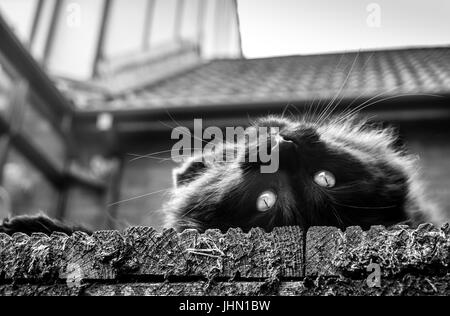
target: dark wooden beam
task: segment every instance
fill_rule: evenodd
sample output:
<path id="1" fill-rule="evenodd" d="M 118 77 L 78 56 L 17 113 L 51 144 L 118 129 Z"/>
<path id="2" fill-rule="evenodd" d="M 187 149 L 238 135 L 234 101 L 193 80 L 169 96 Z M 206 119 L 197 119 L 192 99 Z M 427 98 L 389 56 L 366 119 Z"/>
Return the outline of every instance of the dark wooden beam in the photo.
<path id="1" fill-rule="evenodd" d="M 68 114 L 61 120 L 59 128 L 65 140 L 66 147 L 62 173 L 67 175 L 70 171 L 70 167 L 72 160 L 75 155 L 75 147 L 73 143 L 71 135 L 72 123 L 72 115 Z M 69 189 L 67 181 L 64 182 L 59 191 L 59 193 L 56 211 L 56 218 L 62 220 L 63 220 L 66 214 L 68 197 L 69 193 Z"/>
<path id="2" fill-rule="evenodd" d="M 116 129 L 119 136 L 124 135 L 150 134 L 171 131 L 170 125 L 174 125 L 168 113 L 181 125 L 189 127 L 195 118 L 203 118 L 205 126 L 209 124 L 221 127 L 233 122 L 239 126 L 248 121 L 248 117 L 256 118 L 270 114 L 280 114 L 288 103 L 292 104 L 291 109 L 300 113 L 305 113 L 311 104 L 311 100 L 299 101 L 269 101 L 265 103 L 237 103 L 233 105 L 229 104 L 206 104 L 195 106 L 186 106 L 162 107 L 158 108 L 154 107 L 113 112 Z M 439 121 L 450 121 L 450 115 L 449 105 L 450 94 L 441 98 L 425 97 L 404 97 L 401 102 L 397 100 L 386 101 L 379 103 L 375 109 L 364 109 L 361 113 L 368 115 L 374 115 L 376 119 L 396 123 Z M 75 119 L 74 128 L 76 133 L 89 134 L 97 134 L 96 123 L 97 115 L 102 112 L 94 111 L 90 112 L 79 112 Z M 348 105 L 353 102 L 353 98 L 344 98 L 341 103 L 343 110 Z M 325 105 L 330 100 L 324 100 Z M 367 99 L 361 99 L 362 103 Z"/>
<path id="3" fill-rule="evenodd" d="M 28 81 L 29 85 L 45 102 L 57 115 L 61 117 L 66 113 L 72 113 L 74 110 L 72 106 L 68 101 L 55 86 L 48 76 L 16 37 L 6 23 L 0 16 L 0 53 L 5 57 L 7 61 L 22 77 Z"/>
<path id="4" fill-rule="evenodd" d="M 93 68 L 93 76 L 98 78 L 99 74 L 99 64 L 104 57 L 104 49 L 106 38 L 111 9 L 114 0 L 104 0 L 104 4 L 102 14 L 100 27 L 95 54 Z"/>
<path id="5" fill-rule="evenodd" d="M 53 128 L 54 132 L 64 139 L 64 141 L 67 141 L 67 134 L 62 131 L 61 127 L 62 122 L 66 116 L 72 116 L 73 114 L 69 112 L 64 113 L 60 116 L 52 110 L 52 108 L 48 106 L 45 99 L 39 96 L 40 95 L 31 89 L 28 93 L 28 102 L 33 109 L 41 116 L 43 120 L 45 120 L 50 123 Z"/>
<path id="6" fill-rule="evenodd" d="M 46 42 L 43 55 L 42 64 L 43 64 L 45 68 L 48 64 L 53 46 L 58 23 L 61 13 L 63 1 L 60 1 L 56 0 L 55 3 L 54 8 L 51 19 L 49 29 L 47 36 Z"/>
<path id="7" fill-rule="evenodd" d="M 30 50 L 33 46 L 37 31 L 42 13 L 42 11 L 44 0 L 38 0 L 37 6 L 35 12 L 32 25 L 31 27 L 29 41 L 28 46 Z"/>
<path id="8" fill-rule="evenodd" d="M 5 167 L 7 160 L 9 152 L 11 140 L 10 135 L 6 133 L 5 133 L 0 136 L 0 185 L 3 185 L 4 165 Z"/>
<path id="9" fill-rule="evenodd" d="M 61 171 L 49 160 L 45 156 L 41 150 L 32 145 L 27 138 L 20 134 L 16 134 L 11 136 L 11 141 L 15 148 L 30 161 L 31 164 L 44 174 L 49 181 L 57 188 L 63 184 L 63 175 Z"/>
<path id="10" fill-rule="evenodd" d="M 236 19 L 238 36 L 239 54 L 240 58 L 243 58 L 242 41 L 242 37 L 240 20 L 239 11 L 238 1 L 236 0 L 232 0 L 235 10 Z"/>
<path id="11" fill-rule="evenodd" d="M 19 80 L 15 86 L 12 89 L 9 100 L 9 111 L 8 116 L 5 121 L 2 121 L 1 128 L 2 134 L 3 132 L 1 143 L 0 170 L 0 183 L 4 183 L 3 182 L 4 167 L 7 163 L 12 141 L 12 137 L 19 132 L 23 119 L 24 109 L 28 92 L 28 86 L 24 80 Z"/>
<path id="12" fill-rule="evenodd" d="M 125 159 L 123 156 L 117 157 L 118 161 L 117 168 L 111 176 L 109 182 L 108 191 L 106 195 L 106 209 L 105 211 L 108 216 L 107 221 L 107 225 L 108 229 L 121 229 L 116 225 L 117 221 L 117 217 L 119 210 L 120 206 L 117 202 L 121 200 L 121 187 L 125 165 Z"/>

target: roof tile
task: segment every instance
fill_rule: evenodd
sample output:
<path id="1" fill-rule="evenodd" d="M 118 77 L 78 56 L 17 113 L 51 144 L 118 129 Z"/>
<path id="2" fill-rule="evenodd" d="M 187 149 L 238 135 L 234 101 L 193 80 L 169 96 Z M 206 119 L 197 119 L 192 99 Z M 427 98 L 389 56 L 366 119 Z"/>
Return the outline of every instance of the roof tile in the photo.
<path id="1" fill-rule="evenodd" d="M 395 94 L 422 94 L 426 93 L 443 94 L 450 94 L 450 47 L 436 48 L 406 49 L 398 50 L 301 56 L 294 56 L 259 59 L 244 59 L 214 60 L 182 74 L 114 99 L 94 97 L 76 98 L 85 102 L 79 107 L 84 110 L 127 110 L 147 108 L 195 106 L 210 105 L 222 105 L 244 103 L 293 102 L 332 98 L 339 93 L 340 97 L 370 97 L 378 95 L 387 96 Z"/>

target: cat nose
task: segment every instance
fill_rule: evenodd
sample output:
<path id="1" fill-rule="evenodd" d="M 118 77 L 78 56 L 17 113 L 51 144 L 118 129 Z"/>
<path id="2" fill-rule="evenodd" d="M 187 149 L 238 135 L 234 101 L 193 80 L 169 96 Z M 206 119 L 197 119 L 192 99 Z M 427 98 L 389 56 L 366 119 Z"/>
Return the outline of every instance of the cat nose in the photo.
<path id="1" fill-rule="evenodd" d="M 279 165 L 281 169 L 294 170 L 296 164 L 297 158 L 296 160 L 297 154 L 297 146 L 294 140 L 288 136 L 281 133 L 274 137 L 276 142 L 277 142 L 278 152 Z"/>
<path id="2" fill-rule="evenodd" d="M 270 134 L 269 141 L 272 146 L 272 147 L 277 146 L 283 143 L 288 142 L 282 134 L 276 133 Z"/>
<path id="3" fill-rule="evenodd" d="M 308 144 L 318 142 L 320 139 L 319 135 L 316 130 L 315 130 L 311 128 L 302 128 L 304 129 L 300 129 L 293 131 L 288 131 L 280 133 L 280 134 L 285 140 L 290 141 L 297 145 Z"/>
<path id="4" fill-rule="evenodd" d="M 272 135 L 272 142 L 276 144 L 279 148 L 280 152 L 290 151 L 294 149 L 295 148 L 295 144 L 293 139 L 291 139 L 287 136 L 280 133 L 281 134 Z"/>
<path id="5" fill-rule="evenodd" d="M 282 133 L 278 134 L 278 137 L 281 142 L 290 143 L 295 143 L 293 138 L 285 134 L 280 134 Z"/>

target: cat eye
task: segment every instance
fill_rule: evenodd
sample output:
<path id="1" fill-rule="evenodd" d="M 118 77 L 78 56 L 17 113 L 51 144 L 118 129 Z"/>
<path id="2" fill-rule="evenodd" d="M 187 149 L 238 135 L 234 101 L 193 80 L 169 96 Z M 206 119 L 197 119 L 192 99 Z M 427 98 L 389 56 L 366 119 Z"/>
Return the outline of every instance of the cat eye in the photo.
<path id="1" fill-rule="evenodd" d="M 336 182 L 336 180 L 334 176 L 331 172 L 322 170 L 324 171 L 320 171 L 315 174 L 314 179 L 315 183 L 322 187 L 329 188 L 331 188 L 335 186 Z"/>
<path id="2" fill-rule="evenodd" d="M 258 199 L 257 200 L 257 207 L 258 211 L 263 212 L 270 210 L 275 204 L 277 200 L 277 196 L 274 192 L 269 190 L 270 191 L 265 191 L 259 195 Z"/>

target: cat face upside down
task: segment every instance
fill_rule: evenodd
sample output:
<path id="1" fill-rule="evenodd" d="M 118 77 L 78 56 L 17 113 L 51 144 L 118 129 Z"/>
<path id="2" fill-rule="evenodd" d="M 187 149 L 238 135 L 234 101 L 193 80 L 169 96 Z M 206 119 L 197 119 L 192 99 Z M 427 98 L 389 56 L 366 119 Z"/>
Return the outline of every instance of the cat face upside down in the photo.
<path id="1" fill-rule="evenodd" d="M 270 231 L 273 227 L 298 225 L 305 228 L 312 226 L 336 226 L 344 229 L 349 226 L 360 226 L 366 229 L 374 225 L 388 226 L 399 223 L 415 224 L 426 221 L 439 222 L 437 211 L 425 198 L 418 175 L 414 156 L 408 155 L 404 149 L 396 145 L 397 138 L 392 129 L 385 129 L 353 119 L 334 118 L 319 124 L 313 121 L 287 119 L 276 117 L 267 117 L 256 122 L 255 127 L 278 127 L 278 135 L 272 135 L 270 145 L 276 139 L 279 152 L 279 169 L 274 173 L 260 173 L 260 162 L 252 163 L 238 157 L 247 155 L 254 144 L 246 143 L 235 146 L 236 155 L 221 162 L 208 159 L 192 159 L 174 171 L 175 186 L 170 201 L 162 208 L 169 226 L 181 230 L 192 228 L 200 230 L 215 228 L 225 231 L 229 228 L 240 227 L 246 231 L 253 227 L 260 227 Z"/>

